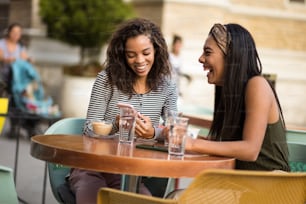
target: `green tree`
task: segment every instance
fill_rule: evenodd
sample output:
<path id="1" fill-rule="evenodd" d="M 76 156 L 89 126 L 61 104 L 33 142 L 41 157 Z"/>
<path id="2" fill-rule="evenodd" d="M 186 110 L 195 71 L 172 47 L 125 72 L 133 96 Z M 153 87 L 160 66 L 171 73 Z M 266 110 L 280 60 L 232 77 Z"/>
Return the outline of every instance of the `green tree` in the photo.
<path id="1" fill-rule="evenodd" d="M 40 15 L 47 28 L 47 33 L 48 37 L 59 40 L 68 44 L 80 47 L 80 63 L 82 66 L 91 61 L 90 57 L 90 51 L 95 50 L 99 53 L 102 47 L 108 40 L 116 25 L 127 19 L 132 17 L 134 14 L 131 5 L 121 0 L 40 0 Z"/>

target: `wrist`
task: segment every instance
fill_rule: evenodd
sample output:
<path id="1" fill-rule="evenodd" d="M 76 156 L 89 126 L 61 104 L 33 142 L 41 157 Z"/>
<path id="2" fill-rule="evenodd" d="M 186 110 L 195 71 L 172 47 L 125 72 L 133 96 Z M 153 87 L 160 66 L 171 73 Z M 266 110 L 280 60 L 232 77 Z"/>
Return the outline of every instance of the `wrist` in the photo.
<path id="1" fill-rule="evenodd" d="M 150 133 L 151 133 L 149 138 L 147 139 L 153 139 L 155 135 L 155 129 L 152 125 L 151 129 Z"/>
<path id="2" fill-rule="evenodd" d="M 188 138 L 186 138 L 186 142 L 185 146 L 186 150 L 188 150 L 193 151 L 195 147 L 195 143 L 196 139 Z"/>

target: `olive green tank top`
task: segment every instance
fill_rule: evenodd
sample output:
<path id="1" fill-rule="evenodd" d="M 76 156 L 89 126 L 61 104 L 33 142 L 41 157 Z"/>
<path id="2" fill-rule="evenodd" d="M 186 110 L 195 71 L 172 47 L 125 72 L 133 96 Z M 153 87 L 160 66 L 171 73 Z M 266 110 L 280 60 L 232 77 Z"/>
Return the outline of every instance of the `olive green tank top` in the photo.
<path id="1" fill-rule="evenodd" d="M 268 124 L 263 142 L 261 150 L 256 161 L 252 162 L 248 162 L 239 160 L 236 160 L 236 169 L 255 170 L 269 170 L 267 171 L 277 170 L 290 171 L 288 159 L 289 151 L 288 153 L 288 148 L 286 140 L 286 132 L 280 119 L 276 123 L 272 124 Z"/>

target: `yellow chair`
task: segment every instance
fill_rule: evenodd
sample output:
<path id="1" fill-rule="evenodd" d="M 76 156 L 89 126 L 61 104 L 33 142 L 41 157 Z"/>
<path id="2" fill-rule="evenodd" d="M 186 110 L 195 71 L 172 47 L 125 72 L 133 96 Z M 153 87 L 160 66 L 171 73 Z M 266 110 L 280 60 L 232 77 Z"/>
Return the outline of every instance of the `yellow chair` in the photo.
<path id="1" fill-rule="evenodd" d="M 8 105 L 9 99 L 7 98 L 0 98 L 0 114 L 7 114 L 8 110 Z M 4 126 L 6 117 L 2 116 L 0 116 L 0 133 L 1 133 Z"/>
<path id="2" fill-rule="evenodd" d="M 220 204 L 218 203 L 235 204 L 286 204 L 291 203 L 302 204 L 306 202 L 306 173 L 289 173 L 276 171 L 272 172 L 254 171 L 230 170 L 213 169 L 209 170 L 205 170 L 199 174 L 177 200 L 157 198 L 108 188 L 101 188 L 98 194 L 98 204 L 120 204 L 118 203 L 133 204 L 143 203 L 150 204 L 165 204 L 169 203 L 176 204 Z"/>

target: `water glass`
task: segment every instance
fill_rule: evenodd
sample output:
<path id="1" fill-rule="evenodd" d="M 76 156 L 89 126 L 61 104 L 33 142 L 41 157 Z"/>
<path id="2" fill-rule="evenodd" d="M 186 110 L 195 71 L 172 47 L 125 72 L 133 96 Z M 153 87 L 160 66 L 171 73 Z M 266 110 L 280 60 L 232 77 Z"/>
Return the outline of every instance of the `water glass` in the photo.
<path id="1" fill-rule="evenodd" d="M 169 131 L 169 136 L 168 153 L 171 155 L 180 156 L 184 156 L 185 148 L 185 139 L 187 135 L 188 123 L 189 119 L 184 117 L 177 117 L 173 119 L 173 123 L 170 125 L 174 126 Z"/>
<path id="2" fill-rule="evenodd" d="M 165 125 L 169 131 L 171 135 L 172 129 L 173 131 L 173 127 L 174 119 L 178 116 L 178 112 L 176 111 L 168 111 L 167 113 L 166 111 L 165 118 Z M 164 146 L 168 146 L 169 143 L 168 138 L 169 137 L 165 137 L 164 142 Z"/>
<path id="3" fill-rule="evenodd" d="M 120 107 L 120 111 L 119 130 L 119 142 L 124 143 L 132 143 L 134 139 L 135 133 L 135 127 L 137 112 L 135 109 L 127 107 Z"/>
<path id="4" fill-rule="evenodd" d="M 117 155 L 119 156 L 123 156 L 132 157 L 133 153 L 133 145 L 128 143 L 120 143 L 119 141 L 117 148 Z"/>

